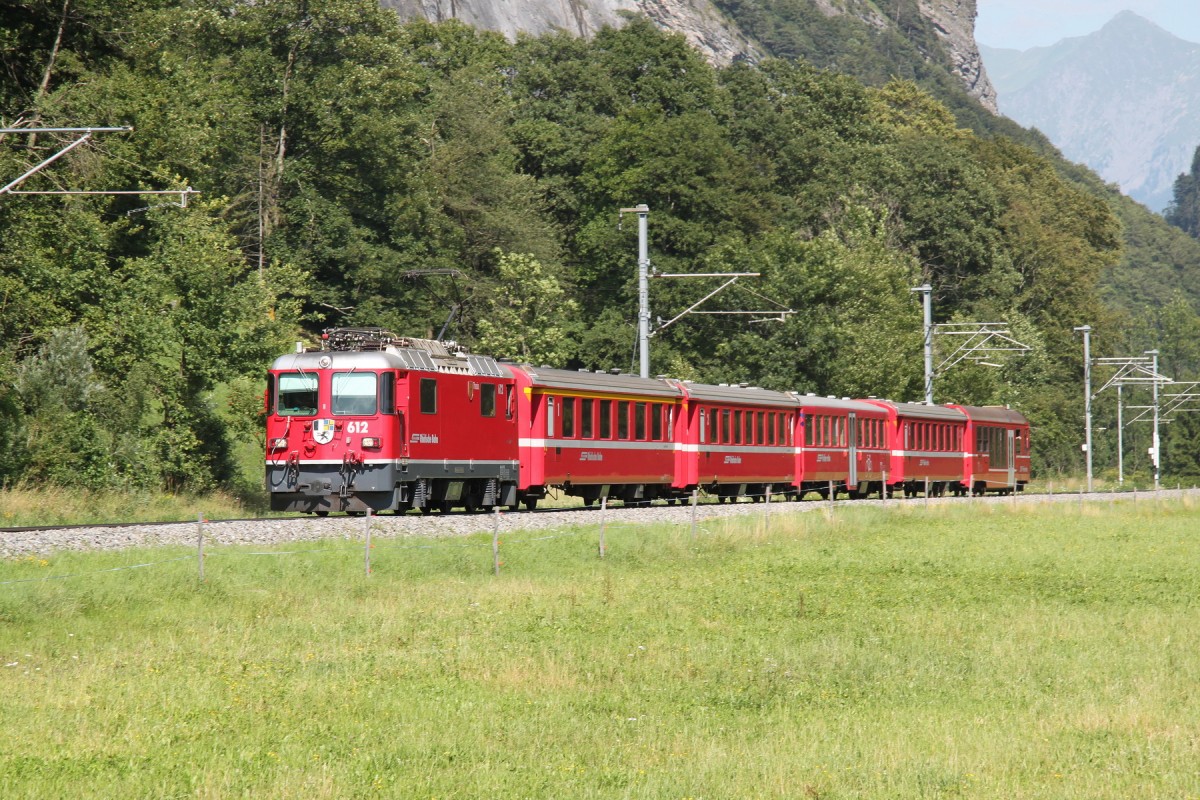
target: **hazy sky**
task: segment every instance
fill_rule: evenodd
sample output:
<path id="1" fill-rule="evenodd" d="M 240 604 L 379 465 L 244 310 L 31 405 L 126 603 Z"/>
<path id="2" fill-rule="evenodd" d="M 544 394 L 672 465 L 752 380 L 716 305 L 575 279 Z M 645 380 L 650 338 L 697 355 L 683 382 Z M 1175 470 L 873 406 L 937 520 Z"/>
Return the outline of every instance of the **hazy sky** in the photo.
<path id="1" fill-rule="evenodd" d="M 977 41 L 992 47 L 1020 49 L 1053 44 L 1062 38 L 1085 35 L 1099 29 L 1121 10 L 1131 10 L 1182 39 L 1200 43 L 1200 0 L 977 0 L 978 14 L 975 33 Z"/>

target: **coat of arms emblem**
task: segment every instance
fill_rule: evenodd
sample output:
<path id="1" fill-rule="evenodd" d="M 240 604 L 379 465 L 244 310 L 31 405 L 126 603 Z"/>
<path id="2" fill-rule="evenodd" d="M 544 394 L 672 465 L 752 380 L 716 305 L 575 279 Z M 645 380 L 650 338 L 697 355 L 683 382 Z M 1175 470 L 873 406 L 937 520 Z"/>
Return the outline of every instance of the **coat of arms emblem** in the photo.
<path id="1" fill-rule="evenodd" d="M 316 419 L 313 424 L 313 439 L 320 444 L 327 444 L 331 442 L 333 438 L 335 430 L 335 425 L 333 419 Z"/>

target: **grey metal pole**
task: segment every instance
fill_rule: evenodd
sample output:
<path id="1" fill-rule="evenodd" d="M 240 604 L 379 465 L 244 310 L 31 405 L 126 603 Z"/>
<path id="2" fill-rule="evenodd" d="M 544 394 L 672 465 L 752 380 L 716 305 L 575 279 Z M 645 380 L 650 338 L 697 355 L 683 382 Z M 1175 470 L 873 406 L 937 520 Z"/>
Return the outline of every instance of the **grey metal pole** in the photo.
<path id="1" fill-rule="evenodd" d="M 91 132 L 89 131 L 80 138 L 28 170 L 23 174 L 0 189 L 0 194 L 8 193 L 12 189 L 36 173 L 49 165 L 75 148 L 91 139 Z"/>
<path id="2" fill-rule="evenodd" d="M 1123 487 L 1123 397 L 1122 395 L 1123 385 L 1118 382 L 1117 387 L 1118 409 L 1117 407 L 1118 447 L 1118 478 L 1119 486 Z"/>
<path id="3" fill-rule="evenodd" d="M 932 287 L 928 282 L 918 287 L 913 287 L 910 291 L 921 293 L 923 302 L 924 364 L 924 380 L 925 404 L 933 405 L 933 356 L 932 352 L 933 334 L 932 311 L 931 301 Z"/>
<path id="4" fill-rule="evenodd" d="M 638 331 L 639 355 L 639 373 L 641 378 L 649 378 L 649 356 L 650 320 L 649 295 L 648 215 L 649 211 L 647 204 L 640 204 L 633 208 L 620 210 L 638 214 Z"/>
<path id="5" fill-rule="evenodd" d="M 1092 493 L 1093 487 L 1092 422 L 1092 409 L 1090 339 L 1091 326 L 1085 325 L 1073 329 L 1083 333 L 1084 351 L 1085 414 L 1085 440 L 1087 483 L 1087 491 Z"/>
<path id="6" fill-rule="evenodd" d="M 1153 392 L 1153 437 L 1152 444 L 1153 452 L 1152 461 L 1154 469 L 1154 486 L 1156 493 L 1160 487 L 1161 458 L 1160 453 L 1159 418 L 1159 398 L 1158 361 L 1159 351 L 1155 349 L 1144 353 L 1153 357 L 1153 370 L 1154 376 L 1152 388 Z"/>

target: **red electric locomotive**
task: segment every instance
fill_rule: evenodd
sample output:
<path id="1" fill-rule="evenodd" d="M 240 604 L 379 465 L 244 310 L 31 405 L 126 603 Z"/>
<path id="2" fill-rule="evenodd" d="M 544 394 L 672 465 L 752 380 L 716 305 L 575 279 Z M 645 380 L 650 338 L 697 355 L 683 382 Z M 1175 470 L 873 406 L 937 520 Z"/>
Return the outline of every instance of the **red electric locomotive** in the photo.
<path id="1" fill-rule="evenodd" d="M 800 497 L 812 490 L 827 498 L 832 484 L 835 493 L 844 490 L 853 498 L 865 497 L 870 491 L 881 491 L 883 476 L 888 466 L 889 448 L 885 435 L 888 414 L 884 409 L 868 403 L 845 399 L 825 398 L 810 394 L 803 396 L 796 395 L 800 409 L 795 437 L 797 444 L 796 480 Z"/>
<path id="2" fill-rule="evenodd" d="M 791 395 L 752 387 L 712 385 L 676 382 L 684 393 L 682 445 L 677 452 L 677 487 L 688 492 L 691 487 L 701 487 L 718 498 L 719 502 L 732 501 L 747 494 L 758 501 L 768 492 L 793 491 L 795 468 L 793 429 L 797 402 Z"/>
<path id="3" fill-rule="evenodd" d="M 528 508 L 534 508 L 549 486 L 559 487 L 567 494 L 581 497 L 587 506 L 603 497 L 613 497 L 628 503 L 647 502 L 659 497 L 672 498 L 676 493 L 675 464 L 676 428 L 682 392 L 670 382 L 626 375 L 525 366 L 511 366 L 516 381 L 520 460 L 519 495 Z"/>
<path id="4" fill-rule="evenodd" d="M 967 417 L 959 410 L 942 406 L 869 399 L 864 402 L 883 408 L 888 414 L 886 433 L 891 456 L 887 476 L 888 489 L 900 488 L 906 496 L 913 496 L 928 489 L 931 495 L 940 496 L 948 489 L 957 493 L 961 492 L 963 444 Z"/>
<path id="5" fill-rule="evenodd" d="M 1030 478 L 1030 433 L 1028 420 L 1021 414 L 1006 407 L 979 407 L 950 404 L 950 408 L 957 409 L 967 417 L 964 437 L 962 490 L 982 496 L 987 490 L 1009 495 L 1014 491 L 1022 491 Z"/>
<path id="6" fill-rule="evenodd" d="M 321 351 L 303 350 L 277 358 L 268 374 L 266 475 L 272 509 L 326 513 L 332 510 L 352 512 L 419 509 L 425 512 L 460 506 L 470 509 L 515 502 L 518 474 L 514 387 L 512 375 L 489 357 L 469 355 L 440 342 L 399 337 L 378 329 L 339 329 L 326 332 Z"/>

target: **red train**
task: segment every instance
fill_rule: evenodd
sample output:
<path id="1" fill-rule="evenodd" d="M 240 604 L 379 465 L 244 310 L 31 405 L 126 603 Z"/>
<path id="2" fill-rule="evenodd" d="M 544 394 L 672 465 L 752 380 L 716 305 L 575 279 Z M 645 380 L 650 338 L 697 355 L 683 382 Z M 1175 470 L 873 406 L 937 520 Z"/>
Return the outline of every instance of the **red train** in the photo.
<path id="1" fill-rule="evenodd" d="M 318 513 L 492 508 L 497 505 L 535 507 L 551 488 L 580 498 L 589 506 L 603 497 L 633 504 L 682 501 L 698 488 L 724 502 L 775 494 L 797 499 L 811 492 L 859 497 L 882 492 L 953 494 L 1021 491 L 1030 478 L 1029 424 L 1023 416 L 1007 408 L 927 405 L 782 393 L 744 385 L 708 385 L 674 380 L 507 364 L 439 342 L 398 336 L 376 329 L 335 329 L 325 333 L 322 349 L 279 356 L 268 373 L 266 475 L 272 509 Z"/>

